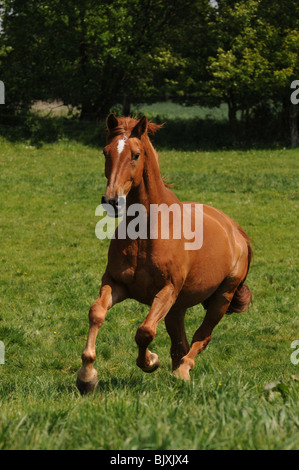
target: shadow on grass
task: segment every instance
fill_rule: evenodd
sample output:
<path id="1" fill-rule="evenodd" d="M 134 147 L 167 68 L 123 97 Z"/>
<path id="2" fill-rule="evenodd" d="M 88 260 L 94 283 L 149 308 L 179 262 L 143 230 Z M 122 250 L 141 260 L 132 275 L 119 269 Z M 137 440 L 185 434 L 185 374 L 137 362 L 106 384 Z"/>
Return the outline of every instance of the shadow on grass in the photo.
<path id="1" fill-rule="evenodd" d="M 158 148 L 195 151 L 200 150 L 212 150 L 260 148 L 276 148 L 280 146 L 289 146 L 287 133 L 282 129 L 278 119 L 269 120 L 265 123 L 255 121 L 247 124 L 238 121 L 233 133 L 227 120 L 191 118 L 181 119 L 169 119 L 157 116 L 152 120 L 157 123 L 164 123 L 164 127 L 152 138 L 153 144 Z M 33 114 L 18 116 L 0 116 L 0 134 L 10 142 L 20 142 L 24 141 L 34 146 L 39 147 L 46 143 L 52 143 L 63 140 L 78 142 L 93 147 L 100 148 L 105 145 L 106 127 L 105 121 L 97 122 L 81 121 L 77 118 L 53 117 L 40 117 Z"/>
<path id="2" fill-rule="evenodd" d="M 132 389 L 137 389 L 142 386 L 143 382 L 143 378 L 138 376 L 124 377 L 122 378 L 117 376 L 106 379 L 100 379 L 96 388 L 95 393 L 108 392 L 117 390 Z"/>

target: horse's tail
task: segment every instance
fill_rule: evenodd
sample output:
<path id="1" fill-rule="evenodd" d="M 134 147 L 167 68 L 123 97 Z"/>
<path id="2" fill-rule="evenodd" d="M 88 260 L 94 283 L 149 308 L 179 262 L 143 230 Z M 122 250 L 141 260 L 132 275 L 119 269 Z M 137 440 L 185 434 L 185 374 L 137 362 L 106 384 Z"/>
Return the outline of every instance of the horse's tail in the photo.
<path id="1" fill-rule="evenodd" d="M 241 227 L 237 227 L 239 231 L 246 241 L 248 252 L 248 260 L 247 271 L 245 276 L 243 280 L 238 287 L 227 311 L 228 314 L 233 312 L 240 313 L 247 310 L 252 300 L 252 294 L 248 286 L 244 282 L 247 276 L 249 269 L 253 253 L 250 243 L 250 239 L 248 235 L 244 231 Z"/>

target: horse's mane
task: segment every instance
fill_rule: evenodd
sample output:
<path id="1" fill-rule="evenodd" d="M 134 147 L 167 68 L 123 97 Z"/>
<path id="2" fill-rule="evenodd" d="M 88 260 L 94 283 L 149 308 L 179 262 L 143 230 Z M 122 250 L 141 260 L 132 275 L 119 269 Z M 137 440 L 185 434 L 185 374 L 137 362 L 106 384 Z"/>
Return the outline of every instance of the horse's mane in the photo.
<path id="1" fill-rule="evenodd" d="M 121 135 L 125 135 L 128 137 L 130 136 L 134 128 L 138 121 L 138 119 L 131 117 L 122 117 L 118 118 L 118 126 L 114 127 L 112 130 L 106 129 L 109 131 L 108 132 L 107 136 L 108 140 L 111 140 L 115 137 Z M 156 131 L 163 127 L 164 124 L 156 124 L 151 121 L 148 121 L 148 125 L 147 130 L 149 134 L 153 135 L 157 132 Z"/>

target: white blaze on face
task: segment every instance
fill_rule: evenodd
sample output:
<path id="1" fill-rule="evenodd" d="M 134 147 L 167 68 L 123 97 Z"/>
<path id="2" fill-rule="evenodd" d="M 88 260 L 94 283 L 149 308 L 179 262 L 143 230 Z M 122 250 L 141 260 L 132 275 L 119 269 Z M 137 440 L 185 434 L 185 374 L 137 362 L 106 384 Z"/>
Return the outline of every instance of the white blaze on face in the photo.
<path id="1" fill-rule="evenodd" d="M 122 152 L 125 146 L 126 138 L 123 138 L 119 140 L 117 146 L 118 154 L 120 155 Z"/>

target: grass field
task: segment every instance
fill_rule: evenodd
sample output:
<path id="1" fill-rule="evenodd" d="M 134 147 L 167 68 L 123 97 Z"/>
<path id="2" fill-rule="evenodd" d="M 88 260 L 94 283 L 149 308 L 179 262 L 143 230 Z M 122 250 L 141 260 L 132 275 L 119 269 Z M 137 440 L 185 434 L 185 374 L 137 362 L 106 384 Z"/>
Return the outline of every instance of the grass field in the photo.
<path id="1" fill-rule="evenodd" d="M 253 239 L 254 256 L 247 282 L 253 293 L 253 304 L 247 313 L 226 316 L 216 328 L 210 345 L 197 359 L 190 384 L 177 381 L 171 376 L 170 345 L 164 324 L 160 324 L 152 348 L 160 357 L 161 367 L 152 374 L 145 374 L 135 366 L 137 351 L 134 338 L 137 327 L 143 320 L 149 308 L 130 300 L 116 306 L 110 311 L 98 337 L 96 366 L 99 374 L 99 387 L 94 395 L 81 397 L 74 385 L 88 329 L 87 311 L 97 296 L 101 277 L 105 267 L 108 241 L 99 241 L 95 235 L 95 211 L 105 187 L 101 149 L 74 141 L 62 140 L 36 148 L 26 141 L 10 142 L 2 138 L 0 142 L 1 175 L 1 262 L 0 337 L 5 347 L 5 363 L 0 365 L 0 449 L 185 449 L 299 449 L 299 365 L 291 362 L 292 342 L 299 339 L 298 300 L 297 294 L 298 272 L 298 150 L 221 150 L 213 152 L 160 149 L 161 170 L 174 185 L 173 189 L 181 200 L 194 200 L 214 205 L 236 219 Z M 191 308 L 186 318 L 187 335 L 190 340 L 204 315 L 203 307 Z"/>

